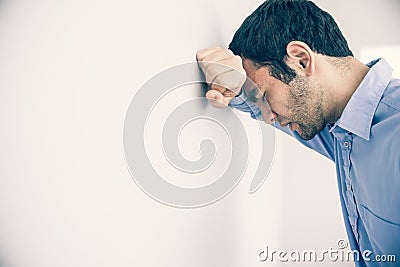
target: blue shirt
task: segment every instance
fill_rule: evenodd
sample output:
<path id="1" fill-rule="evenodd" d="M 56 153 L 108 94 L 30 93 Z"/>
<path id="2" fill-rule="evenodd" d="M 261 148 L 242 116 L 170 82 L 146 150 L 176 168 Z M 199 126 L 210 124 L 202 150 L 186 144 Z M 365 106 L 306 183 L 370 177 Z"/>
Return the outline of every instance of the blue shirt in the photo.
<path id="1" fill-rule="evenodd" d="M 302 140 L 297 132 L 293 132 L 287 127 L 283 128 L 276 123 L 275 127 L 293 136 L 303 144 L 309 147 L 335 162 L 338 182 L 339 193 L 345 225 L 351 249 L 359 252 L 360 258 L 355 257 L 357 266 L 400 266 L 400 79 L 391 79 L 392 69 L 384 59 L 380 59 L 367 64 L 371 68 L 348 102 L 339 120 L 333 125 L 328 125 L 312 139 L 308 141 Z M 250 112 L 252 117 L 256 119 L 262 119 L 261 113 L 258 107 L 247 100 L 244 90 L 240 95 L 232 100 L 230 105 L 243 111 Z M 389 255 L 395 255 L 396 262 L 380 261 Z M 363 252 L 366 258 L 361 257 Z"/>

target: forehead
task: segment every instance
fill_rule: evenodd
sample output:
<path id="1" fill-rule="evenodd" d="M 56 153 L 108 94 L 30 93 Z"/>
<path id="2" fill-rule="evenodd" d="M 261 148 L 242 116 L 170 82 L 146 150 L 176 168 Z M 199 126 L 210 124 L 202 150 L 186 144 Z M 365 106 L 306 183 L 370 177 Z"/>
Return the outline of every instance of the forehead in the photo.
<path id="1" fill-rule="evenodd" d="M 261 98 L 263 94 L 260 84 L 261 81 L 258 79 L 256 79 L 259 74 L 259 69 L 257 69 L 252 61 L 243 58 L 242 62 L 243 68 L 244 68 L 249 79 L 247 79 L 243 87 L 246 92 L 249 101 L 252 102 L 257 102 L 257 100 Z"/>
<path id="2" fill-rule="evenodd" d="M 242 63 L 243 67 L 246 71 L 246 75 L 257 85 L 262 92 L 266 90 L 271 90 L 274 88 L 285 86 L 285 84 L 279 80 L 274 77 L 270 75 L 269 70 L 267 67 L 257 67 L 254 63 L 254 62 L 248 59 L 243 58 Z"/>
<path id="3" fill-rule="evenodd" d="M 243 58 L 242 63 L 243 67 L 245 70 L 248 77 L 258 85 L 261 85 L 267 82 L 269 83 L 273 82 L 275 78 L 270 75 L 269 70 L 267 67 L 262 67 L 256 66 L 254 62 L 248 59 Z"/>
<path id="4" fill-rule="evenodd" d="M 250 60 L 245 58 L 242 58 L 242 63 L 243 67 L 245 70 L 247 74 L 251 79 L 253 75 L 254 77 L 256 73 L 257 73 L 264 68 L 257 68 L 253 61 Z"/>

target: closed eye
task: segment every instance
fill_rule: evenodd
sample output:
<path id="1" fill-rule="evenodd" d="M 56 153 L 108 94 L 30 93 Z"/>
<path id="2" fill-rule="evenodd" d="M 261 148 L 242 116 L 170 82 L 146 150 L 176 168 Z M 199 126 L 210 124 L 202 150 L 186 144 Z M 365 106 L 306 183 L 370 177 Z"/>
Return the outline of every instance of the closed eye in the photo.
<path id="1" fill-rule="evenodd" d="M 267 101 L 266 96 L 266 91 L 265 91 L 262 96 L 261 100 L 264 102 L 266 102 Z"/>
<path id="2" fill-rule="evenodd" d="M 259 89 L 257 88 L 253 88 L 247 95 L 247 99 L 249 102 L 256 103 L 260 101 L 261 100 L 265 101 L 264 100 L 265 92 L 261 98 L 257 97 L 258 93 L 259 93 Z"/>
<path id="3" fill-rule="evenodd" d="M 258 102 L 259 100 L 259 98 L 254 97 L 256 96 L 250 96 L 252 97 L 248 97 L 247 100 L 250 102 L 254 103 L 254 104 Z"/>

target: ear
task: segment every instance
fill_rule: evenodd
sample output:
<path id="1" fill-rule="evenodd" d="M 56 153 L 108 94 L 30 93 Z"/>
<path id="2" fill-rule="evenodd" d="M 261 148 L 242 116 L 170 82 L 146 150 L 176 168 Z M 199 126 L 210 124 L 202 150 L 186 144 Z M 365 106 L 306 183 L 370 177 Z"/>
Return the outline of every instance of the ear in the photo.
<path id="1" fill-rule="evenodd" d="M 303 73 L 308 76 L 312 76 L 315 71 L 315 57 L 314 53 L 306 43 L 299 41 L 292 41 L 287 45 L 286 49 L 288 65 L 293 67 L 294 69 Z"/>

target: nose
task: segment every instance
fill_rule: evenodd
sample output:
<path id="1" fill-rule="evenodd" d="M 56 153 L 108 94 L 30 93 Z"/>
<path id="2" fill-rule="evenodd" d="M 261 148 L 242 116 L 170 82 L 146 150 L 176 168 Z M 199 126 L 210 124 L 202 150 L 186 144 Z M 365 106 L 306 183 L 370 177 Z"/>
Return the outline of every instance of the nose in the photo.
<path id="1" fill-rule="evenodd" d="M 290 123 L 287 121 L 281 121 L 279 122 L 281 127 L 285 127 Z"/>
<path id="2" fill-rule="evenodd" d="M 278 115 L 268 107 L 265 107 L 261 108 L 261 111 L 264 122 L 268 124 L 272 124 L 276 122 L 278 118 Z"/>

